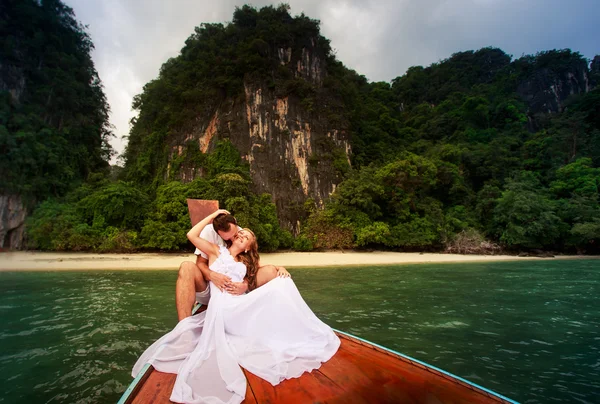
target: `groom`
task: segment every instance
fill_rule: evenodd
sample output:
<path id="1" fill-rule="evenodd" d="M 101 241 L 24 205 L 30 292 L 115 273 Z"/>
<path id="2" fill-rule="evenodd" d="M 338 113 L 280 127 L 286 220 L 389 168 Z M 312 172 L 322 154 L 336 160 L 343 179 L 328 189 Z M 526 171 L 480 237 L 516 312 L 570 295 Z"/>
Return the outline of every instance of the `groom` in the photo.
<path id="1" fill-rule="evenodd" d="M 195 301 L 207 305 L 210 298 L 210 292 L 209 281 L 221 290 L 236 295 L 244 294 L 248 289 L 247 282 L 232 282 L 231 278 L 226 275 L 208 269 L 208 256 L 196 247 L 195 253 L 197 257 L 196 262 L 186 261 L 180 265 L 176 287 L 176 304 L 179 321 L 191 315 L 191 311 Z M 202 230 L 200 237 L 220 246 L 226 246 L 237 234 L 241 228 L 237 225 L 236 219 L 230 214 L 221 214 L 214 219 L 212 224 L 208 225 Z M 257 274 L 257 287 L 261 286 L 278 276 L 290 276 L 284 267 L 278 267 L 271 265 L 259 266 Z"/>

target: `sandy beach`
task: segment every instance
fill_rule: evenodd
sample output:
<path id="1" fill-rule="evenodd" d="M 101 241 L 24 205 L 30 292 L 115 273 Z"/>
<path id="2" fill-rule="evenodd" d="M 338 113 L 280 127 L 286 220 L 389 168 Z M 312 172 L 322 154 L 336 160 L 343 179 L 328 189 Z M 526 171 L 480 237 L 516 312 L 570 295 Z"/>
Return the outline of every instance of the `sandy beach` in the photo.
<path id="1" fill-rule="evenodd" d="M 0 252 L 0 271 L 9 271 L 88 270 L 161 270 L 168 269 L 177 270 L 182 261 L 195 260 L 195 256 L 191 253 L 187 254 L 157 253 L 121 254 L 69 253 L 24 252 Z M 558 256 L 554 258 L 522 257 L 506 255 L 469 255 L 426 253 L 332 251 L 334 252 L 295 252 L 267 253 L 261 254 L 261 263 L 284 266 L 289 268 L 300 267 L 347 266 L 356 265 L 381 265 L 460 262 L 544 260 L 559 259 L 590 259 L 595 257 L 577 256 Z"/>

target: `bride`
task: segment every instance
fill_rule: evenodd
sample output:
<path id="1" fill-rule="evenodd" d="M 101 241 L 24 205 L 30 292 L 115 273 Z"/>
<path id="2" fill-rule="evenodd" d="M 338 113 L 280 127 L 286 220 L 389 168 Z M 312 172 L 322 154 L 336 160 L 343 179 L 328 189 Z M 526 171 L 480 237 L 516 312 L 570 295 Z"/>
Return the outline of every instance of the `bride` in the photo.
<path id="1" fill-rule="evenodd" d="M 333 356 L 339 347 L 340 341 L 331 328 L 318 319 L 303 300 L 291 278 L 279 277 L 256 289 L 256 274 L 259 263 L 256 238 L 249 229 L 240 230 L 229 248 L 220 247 L 199 237 L 200 232 L 219 214 L 228 212 L 224 210 L 218 210 L 194 226 L 188 233 L 189 240 L 208 255 L 210 269 L 227 275 L 235 282 L 248 281 L 250 293 L 243 295 L 232 295 L 210 284 L 211 299 L 207 311 L 180 321 L 172 331 L 158 340 L 145 351 L 135 364 L 132 373 L 134 378 L 147 362 L 159 371 L 178 374 L 169 400 L 182 403 L 239 403 L 244 400 L 246 392 L 246 380 L 240 366 L 275 385 L 286 379 L 297 377 L 318 367 Z"/>

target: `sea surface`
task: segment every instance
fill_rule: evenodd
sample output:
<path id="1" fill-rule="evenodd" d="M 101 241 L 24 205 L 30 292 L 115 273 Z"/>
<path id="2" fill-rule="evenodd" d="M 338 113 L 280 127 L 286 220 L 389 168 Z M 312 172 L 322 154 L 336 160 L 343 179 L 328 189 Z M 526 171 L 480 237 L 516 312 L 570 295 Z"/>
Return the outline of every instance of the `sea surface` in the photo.
<path id="1" fill-rule="evenodd" d="M 586 260 L 478 263 L 295 269 L 289 270 L 303 296 L 319 317 L 334 328 L 354 334 L 431 364 L 523 403 L 600 403 L 600 260 Z M 115 403 L 131 380 L 131 367 L 145 348 L 175 325 L 174 290 L 177 271 L 83 271 L 79 272 L 0 272 L 0 403 Z"/>

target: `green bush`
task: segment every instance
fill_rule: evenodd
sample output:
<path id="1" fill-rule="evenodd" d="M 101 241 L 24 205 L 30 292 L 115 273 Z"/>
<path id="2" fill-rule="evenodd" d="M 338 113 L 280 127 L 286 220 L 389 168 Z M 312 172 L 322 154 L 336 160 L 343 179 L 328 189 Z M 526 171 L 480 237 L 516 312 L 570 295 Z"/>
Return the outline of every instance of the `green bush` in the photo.
<path id="1" fill-rule="evenodd" d="M 86 196 L 77 203 L 77 208 L 88 224 L 101 219 L 107 226 L 111 226 L 123 229 L 127 228 L 132 229 L 140 228 L 147 211 L 149 210 L 150 201 L 147 195 L 138 189 L 131 183 L 119 181 L 114 183 L 110 183 L 95 190 Z"/>
<path id="2" fill-rule="evenodd" d="M 386 244 L 391 247 L 396 247 L 413 249 L 418 247 L 425 248 L 432 247 L 440 244 L 440 234 L 436 225 L 430 219 L 421 217 L 412 217 L 409 221 L 395 225 L 390 230 L 389 240 Z"/>
<path id="3" fill-rule="evenodd" d="M 547 197 L 548 193 L 533 174 L 529 172 L 521 172 L 518 176 L 508 182 L 494 210 L 494 218 L 496 233 L 502 243 L 509 247 L 530 249 L 535 248 L 552 247 L 559 238 L 564 228 L 564 224 L 556 212 L 556 205 Z"/>
<path id="4" fill-rule="evenodd" d="M 570 244 L 583 251 L 596 252 L 600 247 L 600 219 L 596 218 L 591 221 L 583 223 L 576 223 L 572 228 L 570 232 L 571 236 Z"/>
<path id="5" fill-rule="evenodd" d="M 381 222 L 375 222 L 370 225 L 356 230 L 356 244 L 361 247 L 372 245 L 388 245 L 391 232 L 389 227 L 387 223 Z"/>
<path id="6" fill-rule="evenodd" d="M 190 187 L 190 185 L 174 181 L 158 187 L 156 197 L 145 220 L 139 236 L 139 241 L 142 247 L 151 249 L 170 250 L 179 250 L 189 245 L 186 235 L 191 227 L 187 206 L 186 196 Z"/>
<path id="7" fill-rule="evenodd" d="M 294 250 L 304 252 L 311 251 L 314 249 L 312 241 L 305 235 L 299 235 L 294 241 L 293 248 Z"/>
<path id="8" fill-rule="evenodd" d="M 189 224 L 184 227 L 178 222 L 171 222 L 171 223 L 154 220 L 147 220 L 143 227 L 140 235 L 142 247 L 151 249 L 168 250 L 180 250 L 189 243 L 186 236 L 187 232 L 191 226 Z"/>
<path id="9" fill-rule="evenodd" d="M 128 253 L 137 251 L 138 248 L 137 243 L 138 233 L 134 231 L 120 230 L 113 227 L 109 227 L 104 231 L 102 243 L 96 248 L 101 252 L 111 252 Z"/>

